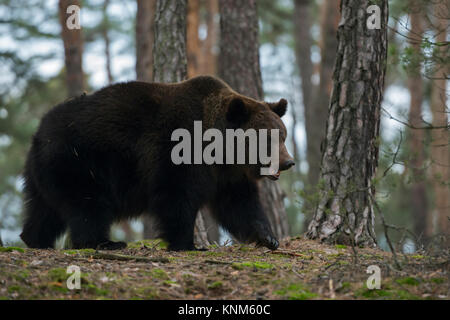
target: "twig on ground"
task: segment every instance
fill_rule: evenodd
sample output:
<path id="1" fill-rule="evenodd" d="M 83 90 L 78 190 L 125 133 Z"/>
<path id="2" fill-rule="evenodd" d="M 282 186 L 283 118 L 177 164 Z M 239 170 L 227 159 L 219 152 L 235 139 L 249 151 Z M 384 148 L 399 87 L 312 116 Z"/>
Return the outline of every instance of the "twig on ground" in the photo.
<path id="1" fill-rule="evenodd" d="M 147 262 L 157 262 L 168 263 L 169 259 L 165 257 L 152 257 L 134 256 L 118 254 L 108 253 L 97 251 L 93 253 L 81 253 L 84 257 L 96 259 L 114 260 L 125 261 L 133 260 Z"/>
<path id="2" fill-rule="evenodd" d="M 393 257 L 396 267 L 400 270 L 401 270 L 401 266 L 399 262 L 398 261 L 396 252 L 392 244 L 388 234 L 388 226 L 385 221 L 383 212 L 382 212 L 373 196 L 370 197 L 372 197 L 372 201 L 379 214 L 383 227 L 387 243 L 393 255 Z"/>
<path id="3" fill-rule="evenodd" d="M 208 259 L 203 261 L 206 263 L 215 264 L 219 264 L 230 265 L 234 263 L 232 262 L 222 261 L 216 260 L 215 260 Z"/>

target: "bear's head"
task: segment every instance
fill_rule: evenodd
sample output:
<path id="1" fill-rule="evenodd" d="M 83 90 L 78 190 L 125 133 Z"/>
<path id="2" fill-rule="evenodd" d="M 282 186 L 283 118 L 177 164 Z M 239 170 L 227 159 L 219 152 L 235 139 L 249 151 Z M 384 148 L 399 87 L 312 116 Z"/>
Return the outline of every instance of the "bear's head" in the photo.
<path id="1" fill-rule="evenodd" d="M 260 178 L 265 176 L 273 180 L 278 180 L 281 171 L 287 170 L 295 164 L 293 159 L 289 154 L 286 148 L 285 143 L 287 132 L 285 125 L 281 119 L 285 114 L 287 110 L 287 101 L 282 99 L 275 103 L 269 103 L 252 99 L 241 95 L 231 96 L 226 102 L 226 115 L 227 127 L 235 129 L 241 129 L 246 133 L 245 146 L 246 151 L 245 158 L 245 167 L 248 175 L 254 178 Z M 278 153 L 278 163 L 272 155 L 272 150 Z M 272 134 L 278 134 L 278 143 L 270 144 L 277 139 Z M 249 161 L 252 157 L 257 159 L 256 164 Z M 256 132 L 256 141 L 250 138 L 255 136 L 251 134 Z M 261 172 L 264 167 L 265 173 Z M 269 161 L 267 157 L 271 158 Z"/>

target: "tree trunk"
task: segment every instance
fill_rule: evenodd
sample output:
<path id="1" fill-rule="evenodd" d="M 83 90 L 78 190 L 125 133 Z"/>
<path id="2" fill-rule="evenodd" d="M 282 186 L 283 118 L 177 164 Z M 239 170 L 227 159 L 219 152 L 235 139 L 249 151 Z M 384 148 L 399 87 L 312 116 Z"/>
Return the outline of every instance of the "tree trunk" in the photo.
<path id="1" fill-rule="evenodd" d="M 432 160 L 431 165 L 431 169 L 435 201 L 435 212 L 437 228 L 432 229 L 432 221 L 428 222 L 430 232 L 442 234 L 446 236 L 447 246 L 450 242 L 450 149 L 450 132 L 448 128 L 449 123 L 448 117 L 449 109 L 446 104 L 448 97 L 446 92 L 447 84 L 446 78 L 450 71 L 447 63 L 441 63 L 437 60 L 433 77 L 431 99 L 432 125 L 441 129 L 432 129 L 431 156 Z M 434 15 L 436 18 L 436 37 L 434 41 L 442 43 L 446 41 L 448 26 L 448 6 L 442 1 L 434 5 Z M 448 57 L 448 46 L 443 46 L 439 48 L 439 57 Z M 441 128 L 446 125 L 447 128 Z"/>
<path id="2" fill-rule="evenodd" d="M 67 26 L 67 19 L 72 15 L 66 11 L 68 6 L 75 5 L 81 7 L 79 0 L 59 0 L 59 18 L 62 31 L 61 35 L 64 43 L 66 78 L 66 83 L 69 97 L 73 97 L 81 95 L 84 89 L 84 76 L 82 66 L 82 59 L 83 43 L 81 29 L 69 29 Z"/>
<path id="3" fill-rule="evenodd" d="M 155 26 L 154 53 L 154 62 L 153 67 L 154 81 L 164 83 L 172 83 L 185 80 L 187 76 L 186 37 L 186 28 L 187 0 L 157 0 L 156 7 Z"/>
<path id="4" fill-rule="evenodd" d="M 154 24 L 156 5 L 156 0 L 137 0 L 136 32 L 136 74 L 137 80 L 147 82 L 153 81 L 153 53 L 154 31 Z"/>
<path id="5" fill-rule="evenodd" d="M 111 63 L 110 44 L 110 40 L 108 30 L 109 32 L 109 20 L 107 11 L 108 9 L 109 4 L 109 0 L 104 0 L 103 6 L 102 8 L 103 14 L 102 31 L 102 35 L 104 42 L 104 48 L 106 64 L 106 70 L 107 74 L 108 84 L 110 84 L 113 82 L 113 78 L 111 68 Z"/>
<path id="6" fill-rule="evenodd" d="M 312 220 L 308 228 L 307 237 L 328 242 L 376 246 L 376 237 L 374 231 L 375 216 L 373 207 L 374 187 L 372 183 L 378 162 L 380 111 L 386 66 L 387 50 L 387 34 L 388 4 L 387 0 L 379 0 L 381 28 L 369 30 L 366 25 L 366 20 L 369 16 L 365 11 L 372 2 L 368 0 L 343 0 L 341 4 L 341 19 L 338 30 L 338 46 L 333 81 L 333 89 L 330 102 L 322 159 L 320 179 L 323 183 L 320 200 Z"/>
<path id="7" fill-rule="evenodd" d="M 244 1 L 234 0 L 221 0 L 219 4 L 220 15 L 221 19 L 220 24 L 220 48 L 219 73 L 223 80 L 227 82 L 233 89 L 242 94 L 258 99 L 263 99 L 263 93 L 262 80 L 259 61 L 258 22 L 256 0 L 248 0 Z M 260 196 L 264 210 L 270 222 L 275 235 L 280 239 L 289 235 L 289 229 L 286 213 L 283 202 L 284 195 L 281 190 L 278 183 L 264 179 L 259 183 L 260 191 Z"/>
<path id="8" fill-rule="evenodd" d="M 206 39 L 200 42 L 201 46 L 200 73 L 202 74 L 217 75 L 217 61 L 218 29 L 218 23 L 216 18 L 218 15 L 218 0 L 205 0 L 207 34 Z"/>
<path id="9" fill-rule="evenodd" d="M 153 53 L 154 31 L 154 26 L 156 6 L 156 0 L 137 0 L 136 32 L 136 76 L 138 81 L 151 82 L 153 81 Z M 147 215 L 142 218 L 143 226 L 143 239 L 153 239 L 158 236 L 158 232 L 156 228 L 156 222 L 154 217 Z"/>
<path id="10" fill-rule="evenodd" d="M 187 57 L 188 63 L 187 67 L 188 71 L 188 78 L 191 78 L 195 76 L 199 75 L 200 53 L 200 41 L 198 33 L 199 29 L 200 15 L 200 0 L 188 0 L 187 19 Z"/>
<path id="11" fill-rule="evenodd" d="M 423 167 L 425 155 L 424 148 L 424 131 L 411 129 L 410 132 L 410 165 L 414 179 L 411 189 L 411 207 L 414 219 L 414 228 L 415 234 L 425 239 L 429 237 L 426 226 L 428 209 L 426 193 L 426 189 L 425 172 Z M 423 87 L 423 81 L 421 75 L 421 65 L 420 60 L 421 54 L 421 50 L 420 46 L 423 32 L 422 17 L 423 11 L 417 0 L 410 0 L 410 7 L 413 12 L 410 16 L 411 30 L 410 28 L 409 38 L 414 39 L 411 44 L 414 51 L 414 62 L 411 66 L 409 77 L 407 82 L 411 97 L 409 119 L 410 124 L 417 127 L 421 127 L 423 123 L 422 119 Z"/>
<path id="12" fill-rule="evenodd" d="M 309 106 L 312 108 L 305 119 L 308 123 L 309 129 L 309 134 L 307 142 L 307 157 L 309 169 L 308 172 L 308 181 L 310 186 L 314 186 L 318 183 L 320 171 L 320 166 L 322 154 L 320 148 L 324 138 L 328 112 L 328 107 L 333 83 L 332 78 L 336 55 L 337 45 L 338 45 L 336 35 L 337 27 L 339 16 L 339 1 L 324 1 L 321 8 L 321 36 L 319 45 L 321 54 L 321 60 L 319 68 L 319 73 L 320 81 L 318 86 L 314 91 L 313 103 Z"/>

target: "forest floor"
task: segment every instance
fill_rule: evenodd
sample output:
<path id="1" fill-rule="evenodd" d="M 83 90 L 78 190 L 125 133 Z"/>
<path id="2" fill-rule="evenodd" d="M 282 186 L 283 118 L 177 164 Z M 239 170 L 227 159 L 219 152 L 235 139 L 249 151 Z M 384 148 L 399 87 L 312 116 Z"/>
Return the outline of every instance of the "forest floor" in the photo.
<path id="1" fill-rule="evenodd" d="M 446 299 L 450 298 L 449 251 L 435 256 L 415 254 L 411 255 L 398 254 L 401 270 L 396 269 L 391 253 L 376 249 L 356 248 L 356 256 L 353 248 L 341 245 L 331 246 L 297 237 L 282 241 L 279 250 L 271 251 L 266 249 L 240 245 L 218 247 L 213 245 L 205 251 L 170 252 L 165 249 L 163 243 L 157 240 L 131 242 L 125 250 L 102 252 L 91 250 L 41 250 L 10 247 L 0 247 L 0 299 Z M 369 290 L 365 284 L 370 275 L 366 269 L 372 265 L 378 266 L 381 271 L 381 288 Z M 81 273 L 81 289 L 68 289 L 67 280 L 70 275 L 66 271 L 70 265 L 79 266 Z"/>

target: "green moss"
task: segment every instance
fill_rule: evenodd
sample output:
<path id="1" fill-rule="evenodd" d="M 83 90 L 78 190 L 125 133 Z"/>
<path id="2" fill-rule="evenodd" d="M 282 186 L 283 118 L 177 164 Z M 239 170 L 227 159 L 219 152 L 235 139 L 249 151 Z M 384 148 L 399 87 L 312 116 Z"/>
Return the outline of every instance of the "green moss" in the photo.
<path id="1" fill-rule="evenodd" d="M 288 286 L 279 290 L 275 291 L 275 294 L 282 296 L 287 299 L 292 300 L 306 300 L 311 299 L 317 297 L 317 294 L 313 293 L 309 291 L 301 284 L 292 284 Z"/>
<path id="2" fill-rule="evenodd" d="M 96 250 L 94 249 L 70 249 L 68 250 L 63 250 L 62 249 L 63 253 L 71 255 L 80 254 L 88 255 L 90 254 L 94 254 Z"/>
<path id="3" fill-rule="evenodd" d="M 156 288 L 150 286 L 150 287 L 137 288 L 136 293 L 140 296 L 141 296 L 145 299 L 155 299 L 159 298 L 159 295 L 157 289 L 154 289 Z M 138 299 L 142 299 L 141 297 L 137 297 Z"/>
<path id="4" fill-rule="evenodd" d="M 411 257 L 415 259 L 423 259 L 426 258 L 422 255 L 412 255 Z"/>
<path id="5" fill-rule="evenodd" d="M 420 284 L 420 281 L 418 279 L 411 277 L 407 277 L 403 278 L 395 279 L 396 283 L 403 285 L 407 285 L 416 286 Z"/>
<path id="6" fill-rule="evenodd" d="M 167 249 L 168 245 L 168 243 L 161 239 L 143 239 L 145 240 L 141 240 L 133 242 L 128 243 L 128 248 L 138 248 L 145 247 L 159 249 Z"/>
<path id="7" fill-rule="evenodd" d="M 68 276 L 69 276 L 64 268 L 53 268 L 55 269 L 50 269 L 47 274 L 51 281 L 58 282 L 62 282 L 66 280 L 67 280 Z"/>
<path id="8" fill-rule="evenodd" d="M 252 248 L 248 246 L 242 245 L 239 247 L 239 251 L 247 252 L 251 250 L 252 250 Z"/>
<path id="9" fill-rule="evenodd" d="M 170 285 L 169 286 L 173 284 L 177 284 L 177 282 L 173 280 L 166 280 L 162 282 L 166 285 Z"/>
<path id="10" fill-rule="evenodd" d="M 13 273 L 13 278 L 18 281 L 23 281 L 27 279 L 29 277 L 30 273 L 28 270 L 21 270 L 14 274 Z"/>
<path id="11" fill-rule="evenodd" d="M 239 270 L 243 270 L 244 269 L 244 265 L 243 267 L 242 263 L 232 263 L 232 265 L 231 265 L 233 269 Z"/>
<path id="12" fill-rule="evenodd" d="M 215 281 L 208 285 L 208 289 L 213 290 L 215 290 L 223 288 L 223 283 L 220 281 Z"/>
<path id="13" fill-rule="evenodd" d="M 413 294 L 412 294 L 405 290 L 399 290 L 394 293 L 396 293 L 396 297 L 397 299 L 406 300 L 415 300 L 420 299 L 419 297 Z"/>
<path id="14" fill-rule="evenodd" d="M 65 293 L 69 292 L 69 289 L 67 287 L 60 285 L 55 284 L 57 283 L 51 283 L 53 284 L 49 284 L 47 288 L 53 291 L 59 292 L 61 293 Z"/>
<path id="15" fill-rule="evenodd" d="M 334 246 L 338 249 L 345 249 L 348 247 L 345 245 L 341 244 L 337 244 Z"/>
<path id="16" fill-rule="evenodd" d="M 151 270 L 151 275 L 153 278 L 160 279 L 167 279 L 169 278 L 167 274 L 163 269 L 156 268 Z"/>
<path id="17" fill-rule="evenodd" d="M 432 278 L 431 277 L 430 282 L 437 284 L 440 284 L 445 283 L 446 279 L 444 278 Z"/>
<path id="18" fill-rule="evenodd" d="M 26 252 L 25 251 L 25 249 L 18 247 L 0 247 L 0 252 L 9 252 L 16 251 L 22 253 Z"/>
<path id="19" fill-rule="evenodd" d="M 98 288 L 95 284 L 89 283 L 85 285 L 82 287 L 86 288 L 89 293 L 94 294 L 100 296 L 105 296 L 109 294 L 108 290 L 100 288 Z"/>
<path id="20" fill-rule="evenodd" d="M 273 264 L 268 263 L 260 261 L 255 261 L 257 262 L 247 262 L 237 263 L 233 263 L 232 266 L 234 269 L 241 270 L 245 268 L 243 267 L 247 267 L 259 269 L 271 269 L 275 267 Z"/>
<path id="21" fill-rule="evenodd" d="M 16 285 L 11 285 L 13 286 L 8 287 L 8 293 L 11 293 L 18 292 L 22 291 L 22 288 L 20 286 Z"/>
<path id="22" fill-rule="evenodd" d="M 345 292 L 349 291 L 351 289 L 351 285 L 350 282 L 342 282 L 342 286 L 338 289 L 335 291 L 340 291 Z"/>
<path id="23" fill-rule="evenodd" d="M 363 288 L 358 290 L 354 293 L 355 297 L 363 297 L 369 299 L 391 298 L 392 298 L 392 293 L 386 290 L 378 289 L 372 289 L 372 290 L 365 288 Z"/>

